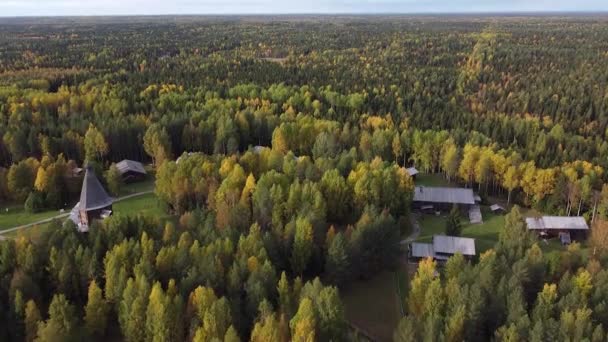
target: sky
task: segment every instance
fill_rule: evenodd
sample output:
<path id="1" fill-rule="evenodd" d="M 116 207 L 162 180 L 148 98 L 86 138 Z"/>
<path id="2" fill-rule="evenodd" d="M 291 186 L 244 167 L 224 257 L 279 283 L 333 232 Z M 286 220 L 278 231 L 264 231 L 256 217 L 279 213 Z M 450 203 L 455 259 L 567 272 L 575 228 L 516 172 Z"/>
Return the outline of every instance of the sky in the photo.
<path id="1" fill-rule="evenodd" d="M 308 13 L 331 14 L 347 13 L 352 14 L 377 13 L 453 13 L 498 12 L 537 12 L 560 11 L 601 12 L 608 11 L 608 0 L 444 0 L 293 0 L 0 0 L 0 16 L 49 16 L 72 15 L 128 15 L 191 14 L 293 14 Z"/>

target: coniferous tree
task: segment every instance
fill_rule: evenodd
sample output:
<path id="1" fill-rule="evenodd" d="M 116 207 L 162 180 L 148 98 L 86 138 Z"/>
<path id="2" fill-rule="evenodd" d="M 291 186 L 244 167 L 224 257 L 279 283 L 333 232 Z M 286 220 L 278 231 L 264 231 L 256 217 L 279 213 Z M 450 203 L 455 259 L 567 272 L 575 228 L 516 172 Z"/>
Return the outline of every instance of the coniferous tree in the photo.
<path id="1" fill-rule="evenodd" d="M 332 282 L 339 285 L 344 283 L 349 278 L 350 264 L 348 253 L 348 247 L 344 235 L 340 231 L 332 240 L 327 252 L 325 270 L 328 278 Z"/>
<path id="2" fill-rule="evenodd" d="M 29 342 L 33 341 L 37 337 L 38 326 L 42 319 L 40 312 L 37 306 L 33 300 L 29 300 L 26 305 L 25 310 L 24 316 L 25 336 L 25 341 Z"/>
<path id="3" fill-rule="evenodd" d="M 313 243 L 313 230 L 312 226 L 308 220 L 304 218 L 299 218 L 296 220 L 295 231 L 295 235 L 291 260 L 292 268 L 295 273 L 301 275 L 305 270 L 312 255 Z"/>
<path id="4" fill-rule="evenodd" d="M 95 281 L 92 281 L 89 286 L 88 295 L 88 300 L 85 309 L 85 314 L 84 319 L 86 328 L 91 335 L 102 336 L 105 334 L 108 316 L 109 307 L 102 295 L 102 290 L 97 285 Z"/>
<path id="5" fill-rule="evenodd" d="M 449 214 L 447 219 L 445 231 L 446 235 L 451 236 L 460 236 L 462 229 L 460 214 L 459 210 L 457 206 L 453 206 Z"/>
<path id="6" fill-rule="evenodd" d="M 303 298 L 300 303 L 299 307 L 295 316 L 290 320 L 291 335 L 292 341 L 307 342 L 315 341 L 317 337 L 315 327 L 317 323 L 312 302 L 309 298 Z"/>
<path id="7" fill-rule="evenodd" d="M 77 340 L 78 328 L 78 324 L 74 308 L 67 300 L 63 294 L 53 296 L 49 309 L 49 317 L 46 321 L 38 323 L 37 338 L 34 340 L 39 342 L 48 341 L 73 341 Z"/>

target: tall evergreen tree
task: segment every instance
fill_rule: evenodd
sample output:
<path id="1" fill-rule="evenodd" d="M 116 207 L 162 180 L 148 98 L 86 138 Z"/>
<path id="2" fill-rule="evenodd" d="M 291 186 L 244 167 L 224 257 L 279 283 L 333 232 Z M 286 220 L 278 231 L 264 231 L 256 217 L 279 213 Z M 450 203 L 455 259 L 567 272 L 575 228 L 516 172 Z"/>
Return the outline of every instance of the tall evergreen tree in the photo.
<path id="1" fill-rule="evenodd" d="M 449 236 L 460 236 L 462 229 L 460 214 L 458 207 L 454 205 L 451 210 L 448 216 L 446 223 L 445 233 Z"/>
<path id="2" fill-rule="evenodd" d="M 91 335 L 98 336 L 102 336 L 105 334 L 108 316 L 109 307 L 102 295 L 102 290 L 97 285 L 96 281 L 91 281 L 88 291 L 88 300 L 85 309 L 85 317 L 84 315 L 85 326 L 87 330 Z"/>

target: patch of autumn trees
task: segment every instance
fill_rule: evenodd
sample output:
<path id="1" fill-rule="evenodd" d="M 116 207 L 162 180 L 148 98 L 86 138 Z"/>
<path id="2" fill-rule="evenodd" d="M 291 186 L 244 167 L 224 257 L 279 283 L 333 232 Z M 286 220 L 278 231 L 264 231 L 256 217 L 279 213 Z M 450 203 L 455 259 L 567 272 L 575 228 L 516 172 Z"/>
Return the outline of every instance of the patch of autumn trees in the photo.
<path id="1" fill-rule="evenodd" d="M 404 169 L 376 158 L 371 162 L 357 162 L 348 155 L 318 164 L 305 157 L 295 158 L 291 152 L 285 155 L 275 150 L 264 149 L 257 153 L 249 151 L 239 157 L 208 156 L 201 154 L 182 155 L 177 162 L 165 162 L 157 172 L 156 195 L 174 213 L 182 215 L 180 221 L 188 222 L 198 210 L 203 209 L 213 215 L 217 229 L 229 227 L 246 229 L 252 224 L 258 224 L 272 243 L 274 263 L 297 274 L 321 270 L 327 265 L 336 271 L 331 273 L 337 282 L 362 276 L 367 277 L 376 267 L 391 266 L 399 247 L 393 242 L 399 239 L 401 228 L 406 226 L 404 219 L 408 213 L 413 191 L 413 182 Z M 344 169 L 335 167 L 342 161 Z"/>
<path id="2" fill-rule="evenodd" d="M 343 307 L 336 287 L 323 285 L 318 278 L 303 278 L 288 271 L 279 271 L 277 253 L 266 232 L 255 224 L 243 232 L 229 227 L 216 228 L 212 213 L 197 211 L 177 226 L 168 221 L 165 226 L 158 219 L 139 216 L 118 215 L 96 225 L 96 230 L 86 237 L 78 233 L 71 223 L 54 222 L 48 234 L 36 244 L 25 238 L 1 241 L 0 246 L 0 302 L 5 309 L 1 315 L 5 323 L 0 328 L 0 337 L 4 340 L 46 341 L 119 338 L 131 341 L 207 341 L 211 340 L 236 341 L 284 341 L 306 337 L 312 340 L 344 340 L 348 334 Z"/>

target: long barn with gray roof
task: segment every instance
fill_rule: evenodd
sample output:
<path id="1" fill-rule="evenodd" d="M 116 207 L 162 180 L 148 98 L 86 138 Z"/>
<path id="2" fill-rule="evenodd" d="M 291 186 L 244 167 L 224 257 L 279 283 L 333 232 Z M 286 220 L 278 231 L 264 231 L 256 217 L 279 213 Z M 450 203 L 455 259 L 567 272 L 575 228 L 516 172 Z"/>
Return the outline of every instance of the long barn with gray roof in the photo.
<path id="1" fill-rule="evenodd" d="M 580 216 L 543 216 L 541 217 L 531 217 L 526 219 L 526 223 L 529 230 L 537 233 L 542 236 L 558 236 L 567 233 L 576 239 L 577 238 L 581 239 L 585 237 L 589 229 L 589 227 L 585 219 Z"/>
<path id="2" fill-rule="evenodd" d="M 453 205 L 458 205 L 463 206 L 466 208 L 475 204 L 475 196 L 472 189 L 464 188 L 434 187 L 420 186 L 416 186 L 414 192 L 413 201 L 415 206 L 422 207 L 431 205 L 437 207 L 449 208 Z"/>
<path id="3" fill-rule="evenodd" d="M 469 238 L 440 235 L 435 235 L 433 238 L 432 243 L 423 243 L 415 242 L 410 244 L 409 257 L 417 260 L 431 257 L 435 260 L 444 261 L 458 252 L 467 258 L 473 258 L 476 254 L 475 239 Z"/>

